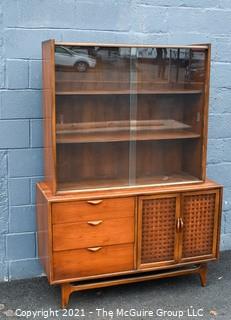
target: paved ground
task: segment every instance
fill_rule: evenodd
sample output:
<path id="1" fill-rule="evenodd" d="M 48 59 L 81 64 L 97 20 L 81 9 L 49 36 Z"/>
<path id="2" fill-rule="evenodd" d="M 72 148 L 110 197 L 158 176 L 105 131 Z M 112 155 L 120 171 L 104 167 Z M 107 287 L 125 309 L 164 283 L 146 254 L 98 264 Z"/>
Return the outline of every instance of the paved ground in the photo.
<path id="1" fill-rule="evenodd" d="M 70 299 L 69 310 L 69 315 L 59 308 L 60 296 L 60 290 L 58 286 L 49 286 L 45 278 L 41 278 L 0 284 L 0 319 L 26 319 L 26 312 L 37 311 L 34 315 L 27 313 L 27 319 L 84 319 L 88 320 L 109 319 L 138 319 L 142 320 L 149 319 L 214 319 L 231 320 L 231 251 L 222 254 L 219 263 L 209 263 L 208 284 L 205 288 L 200 287 L 199 276 L 193 275 L 175 278 L 156 280 L 152 282 L 114 287 L 97 290 L 86 291 L 82 293 L 73 293 Z M 139 311 L 153 311 L 154 315 L 139 315 Z M 194 317 L 186 316 L 188 308 L 192 316 L 192 309 L 194 309 Z M 117 314 L 122 308 L 125 312 L 124 315 Z M 103 307 L 108 312 L 107 316 L 102 311 Z M 22 309 L 17 311 L 18 316 L 13 315 L 16 309 Z M 137 313 L 134 316 L 131 309 L 135 309 Z M 130 315 L 126 316 L 126 311 L 131 311 Z M 162 311 L 169 311 L 169 313 L 164 315 Z M 56 312 L 54 317 L 50 311 Z M 113 317 L 109 311 L 114 312 Z M 98 312 L 96 309 L 102 309 Z M 78 314 L 78 307 L 80 310 Z"/>

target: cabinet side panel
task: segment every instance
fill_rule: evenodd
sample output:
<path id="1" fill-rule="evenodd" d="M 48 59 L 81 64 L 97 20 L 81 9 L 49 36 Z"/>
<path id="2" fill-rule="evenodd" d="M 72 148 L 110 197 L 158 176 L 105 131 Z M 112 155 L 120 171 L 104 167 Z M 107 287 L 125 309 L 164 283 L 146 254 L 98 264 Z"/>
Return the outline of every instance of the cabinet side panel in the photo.
<path id="1" fill-rule="evenodd" d="M 213 254 L 217 259 L 219 258 L 220 246 L 220 242 L 221 226 L 222 208 L 222 199 L 223 189 L 222 187 L 218 187 L 216 191 L 216 198 L 215 209 L 214 226 L 213 245 Z"/>
<path id="2" fill-rule="evenodd" d="M 210 75 L 211 55 L 211 45 L 208 45 L 208 47 L 206 59 L 206 70 L 205 89 L 204 107 L 203 120 L 203 126 L 202 133 L 203 137 L 202 154 L 202 179 L 205 180 L 206 178 L 206 168 L 207 154 L 207 150 L 208 130 L 208 123 L 209 103 L 209 97 L 210 79 Z"/>
<path id="3" fill-rule="evenodd" d="M 42 265 L 47 276 L 50 281 L 51 279 L 51 253 L 50 230 L 50 218 L 49 220 L 50 212 L 50 207 L 49 203 L 38 185 L 37 184 L 36 195 L 36 203 L 37 223 L 38 245 L 38 252 L 40 259 Z"/>
<path id="4" fill-rule="evenodd" d="M 42 65 L 43 71 L 43 106 L 44 128 L 44 169 L 45 181 L 54 194 L 56 190 L 56 179 L 55 168 L 56 164 L 55 137 L 55 82 L 54 49 L 54 40 L 50 40 L 42 43 L 42 57 L 43 61 Z"/>

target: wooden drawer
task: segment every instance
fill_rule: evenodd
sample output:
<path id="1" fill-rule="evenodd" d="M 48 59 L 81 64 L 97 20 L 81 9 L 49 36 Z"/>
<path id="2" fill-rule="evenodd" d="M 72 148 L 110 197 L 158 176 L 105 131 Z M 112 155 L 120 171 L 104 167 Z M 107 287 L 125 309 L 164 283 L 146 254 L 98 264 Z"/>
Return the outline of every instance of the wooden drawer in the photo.
<path id="1" fill-rule="evenodd" d="M 106 199 L 98 200 L 78 201 L 68 202 L 54 203 L 52 206 L 52 220 L 53 224 L 64 223 L 68 223 L 81 221 L 85 221 L 99 219 L 116 218 L 134 216 L 134 197 L 129 197 L 127 198 L 122 198 Z"/>
<path id="2" fill-rule="evenodd" d="M 91 251 L 88 249 L 82 249 L 67 251 L 54 252 L 53 257 L 53 268 L 54 280 L 71 279 L 77 278 L 97 275 L 102 274 L 106 274 L 124 271 L 133 270 L 134 268 L 134 249 L 133 244 L 125 244 L 119 245 L 107 246 L 103 247 L 97 251 Z"/>
<path id="3" fill-rule="evenodd" d="M 90 220 L 85 222 L 58 224 L 53 225 L 53 251 L 63 250 L 83 248 L 94 246 L 102 246 L 109 245 L 126 243 L 130 243 L 134 241 L 134 217 L 127 217 L 123 218 L 116 219 L 94 220 Z"/>

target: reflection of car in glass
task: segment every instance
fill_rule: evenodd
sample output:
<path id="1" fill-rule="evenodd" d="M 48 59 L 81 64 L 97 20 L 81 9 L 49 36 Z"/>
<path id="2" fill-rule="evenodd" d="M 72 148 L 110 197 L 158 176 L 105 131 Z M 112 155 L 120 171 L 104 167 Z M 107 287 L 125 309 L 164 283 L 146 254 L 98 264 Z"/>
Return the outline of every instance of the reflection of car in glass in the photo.
<path id="1" fill-rule="evenodd" d="M 96 60 L 94 58 L 83 52 L 76 52 L 65 47 L 60 46 L 55 48 L 55 61 L 56 65 L 67 66 L 71 66 L 75 67 L 77 71 L 82 72 L 84 72 L 89 68 L 87 67 L 94 68 L 96 64 Z"/>

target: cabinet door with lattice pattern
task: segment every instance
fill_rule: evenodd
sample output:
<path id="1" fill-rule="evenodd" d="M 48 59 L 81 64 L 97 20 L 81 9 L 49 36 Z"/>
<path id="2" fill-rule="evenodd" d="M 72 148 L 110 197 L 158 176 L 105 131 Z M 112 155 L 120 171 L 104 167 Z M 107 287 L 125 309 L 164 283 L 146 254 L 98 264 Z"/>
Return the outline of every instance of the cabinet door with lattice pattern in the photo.
<path id="1" fill-rule="evenodd" d="M 178 234 L 176 231 L 176 222 L 180 213 L 180 196 L 177 194 L 166 194 L 164 195 L 145 196 L 139 198 L 139 204 L 138 227 L 139 231 L 138 235 L 138 267 L 142 268 L 146 268 L 165 265 L 170 265 L 175 263 L 177 259 L 178 249 Z"/>
<path id="2" fill-rule="evenodd" d="M 214 258 L 217 256 L 219 227 L 219 217 L 220 211 L 219 207 L 220 197 L 219 190 L 209 190 L 207 191 L 186 193 L 182 195 L 181 208 L 182 236 L 180 248 L 181 256 L 182 261 Z"/>

